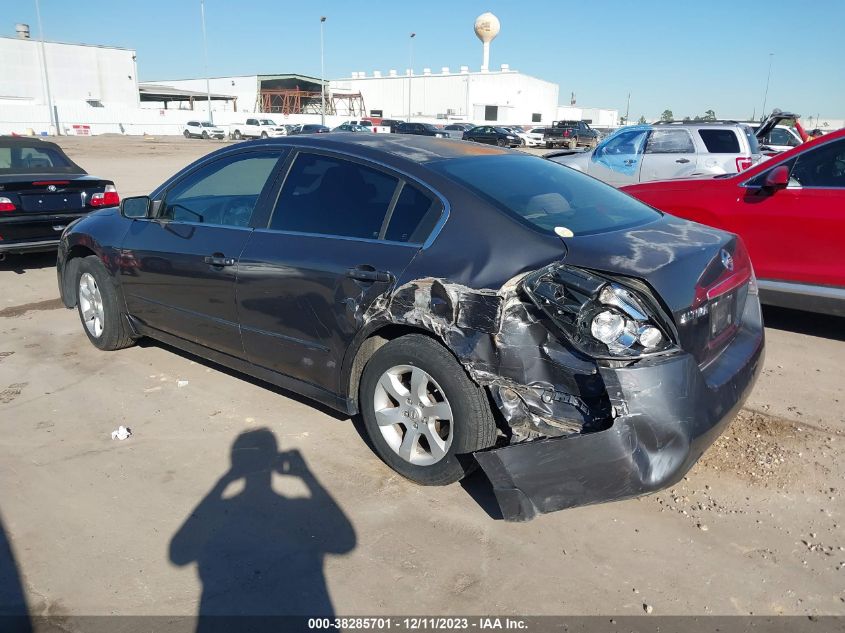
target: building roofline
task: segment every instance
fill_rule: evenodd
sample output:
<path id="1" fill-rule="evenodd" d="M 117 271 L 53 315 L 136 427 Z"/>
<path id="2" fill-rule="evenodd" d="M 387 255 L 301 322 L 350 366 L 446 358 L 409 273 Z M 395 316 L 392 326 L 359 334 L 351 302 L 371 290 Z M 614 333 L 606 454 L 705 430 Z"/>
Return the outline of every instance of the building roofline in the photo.
<path id="1" fill-rule="evenodd" d="M 77 46 L 97 48 L 122 50 L 136 53 L 136 49 L 124 47 L 98 44 L 90 44 L 75 42 L 67 42 L 51 40 L 44 40 L 44 44 L 53 44 L 71 46 Z M 17 41 L 22 42 L 40 43 L 41 40 L 36 38 L 23 38 L 11 36 L 4 36 L 0 35 L 0 39 Z"/>
<path id="2" fill-rule="evenodd" d="M 316 83 L 320 83 L 320 78 L 310 76 L 299 73 L 283 73 L 279 74 L 252 74 L 230 75 L 211 77 L 207 78 L 210 80 L 248 78 L 254 78 L 259 81 L 264 80 L 281 79 L 292 78 L 301 79 Z M 183 81 L 204 80 L 204 77 L 187 77 L 185 78 L 169 78 L 145 81 L 143 83 L 154 83 L 178 81 Z M 327 78 L 325 81 L 328 82 Z"/>
<path id="3" fill-rule="evenodd" d="M 519 75 L 552 85 L 559 85 L 554 82 L 540 78 L 525 72 L 517 70 L 510 69 L 505 71 L 500 70 L 478 71 L 461 72 L 461 71 L 450 71 L 449 73 L 435 72 L 433 71 L 429 74 L 418 73 L 411 76 L 415 78 L 432 77 L 473 76 L 506 75 Z M 387 74 L 383 74 L 379 77 L 375 77 L 371 75 L 367 75 L 363 77 L 352 77 L 332 78 L 328 80 L 333 82 L 350 81 L 380 79 L 407 79 L 409 75 L 398 73 L 394 76 Z"/>

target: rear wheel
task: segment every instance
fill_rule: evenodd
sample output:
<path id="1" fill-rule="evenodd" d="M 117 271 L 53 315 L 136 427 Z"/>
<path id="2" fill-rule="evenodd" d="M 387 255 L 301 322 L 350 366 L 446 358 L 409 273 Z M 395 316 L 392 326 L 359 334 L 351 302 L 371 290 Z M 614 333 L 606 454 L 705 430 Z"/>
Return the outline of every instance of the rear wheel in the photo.
<path id="1" fill-rule="evenodd" d="M 134 343 L 124 316 L 120 312 L 118 296 L 111 279 L 99 258 L 94 255 L 82 259 L 76 269 L 77 310 L 85 332 L 92 344 L 102 350 L 115 350 L 127 347 Z"/>
<path id="2" fill-rule="evenodd" d="M 262 131 L 261 136 L 262 139 L 267 139 L 268 137 L 268 135 L 266 131 Z"/>
<path id="3" fill-rule="evenodd" d="M 186 139 L 190 138 L 190 132 L 186 129 L 183 133 L 183 134 Z"/>
<path id="4" fill-rule="evenodd" d="M 421 485 L 445 485 L 462 479 L 474 467 L 474 461 L 467 457 L 458 457 L 495 444 L 496 428 L 485 392 L 470 380 L 460 363 L 442 346 L 427 336 L 412 334 L 391 341 L 378 350 L 366 365 L 360 383 L 359 404 L 368 434 L 379 457 L 399 474 Z"/>
<path id="5" fill-rule="evenodd" d="M 240 131 L 241 130 L 235 130 L 234 135 L 233 135 L 235 140 L 240 140 L 242 139 L 242 135 Z"/>
<path id="6" fill-rule="evenodd" d="M 500 147 L 506 147 L 508 144 L 507 140 L 502 138 L 498 138 L 496 144 Z"/>

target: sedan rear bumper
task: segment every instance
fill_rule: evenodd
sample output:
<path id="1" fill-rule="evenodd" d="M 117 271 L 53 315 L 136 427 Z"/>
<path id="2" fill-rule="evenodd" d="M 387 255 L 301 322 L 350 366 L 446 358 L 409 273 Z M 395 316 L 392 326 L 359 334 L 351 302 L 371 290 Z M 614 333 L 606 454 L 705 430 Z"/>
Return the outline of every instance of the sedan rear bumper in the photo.
<path id="1" fill-rule="evenodd" d="M 5 254 L 21 254 L 31 252 L 42 252 L 56 250 L 59 243 L 59 238 L 48 240 L 10 242 L 5 244 L 0 240 L 0 253 Z"/>
<path id="2" fill-rule="evenodd" d="M 639 496 L 671 486 L 683 477 L 736 414 L 750 392 L 762 368 L 764 356 L 764 339 L 759 304 L 754 300 L 754 310 L 746 310 L 746 321 L 734 340 L 715 361 L 702 370 L 691 355 L 686 354 L 651 363 L 643 362 L 624 368 L 600 370 L 617 415 L 610 429 L 593 433 L 528 442 L 474 454 L 492 484 L 504 518 L 511 521 L 529 520 L 538 514 L 584 505 Z"/>

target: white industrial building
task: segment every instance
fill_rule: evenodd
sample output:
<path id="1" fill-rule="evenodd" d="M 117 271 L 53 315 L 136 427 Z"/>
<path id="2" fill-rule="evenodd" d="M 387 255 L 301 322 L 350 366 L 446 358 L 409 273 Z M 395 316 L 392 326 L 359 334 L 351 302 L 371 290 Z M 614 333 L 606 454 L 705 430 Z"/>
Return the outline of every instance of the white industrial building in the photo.
<path id="1" fill-rule="evenodd" d="M 379 70 L 371 73 L 355 72 L 348 78 L 332 80 L 329 85 L 333 93 L 360 93 L 369 114 L 379 113 L 386 118 L 406 119 L 409 114 L 415 119 L 443 119 L 510 124 L 550 123 L 556 117 L 559 91 L 558 85 L 511 69 L 504 63 L 498 70 L 470 71 L 469 66 L 462 66 L 456 72 L 445 66 L 437 73 L 426 67 L 421 74 L 413 74 L 407 69 L 402 75 L 392 69 L 383 75 Z"/>
<path id="2" fill-rule="evenodd" d="M 55 104 L 72 103 L 87 103 L 91 108 L 110 105 L 138 107 L 139 101 L 135 50 L 123 48 L 54 42 L 45 42 L 43 46 L 52 99 Z M 28 30 L 20 26 L 20 37 L 0 37 L 0 103 L 44 105 L 48 104 L 41 42 L 28 38 Z"/>

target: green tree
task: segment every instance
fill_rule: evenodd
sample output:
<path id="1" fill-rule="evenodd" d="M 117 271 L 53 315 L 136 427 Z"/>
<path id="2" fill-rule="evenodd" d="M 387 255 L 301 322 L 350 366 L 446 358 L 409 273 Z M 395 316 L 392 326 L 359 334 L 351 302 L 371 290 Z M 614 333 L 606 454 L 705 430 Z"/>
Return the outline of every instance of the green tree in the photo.
<path id="1" fill-rule="evenodd" d="M 665 109 L 660 118 L 661 121 L 673 121 L 674 117 L 673 112 L 669 109 Z"/>
<path id="2" fill-rule="evenodd" d="M 713 109 L 708 109 L 704 114 L 703 120 L 708 121 L 715 121 L 717 117 Z"/>
<path id="3" fill-rule="evenodd" d="M 692 120 L 690 118 L 689 116 L 685 116 L 683 119 L 684 122 L 688 122 Z"/>
<path id="4" fill-rule="evenodd" d="M 644 124 L 647 122 L 645 117 L 643 116 L 645 115 L 641 115 L 639 118 L 638 123 L 640 124 Z"/>

